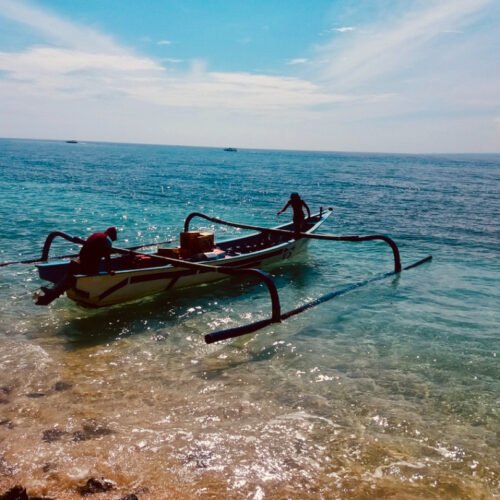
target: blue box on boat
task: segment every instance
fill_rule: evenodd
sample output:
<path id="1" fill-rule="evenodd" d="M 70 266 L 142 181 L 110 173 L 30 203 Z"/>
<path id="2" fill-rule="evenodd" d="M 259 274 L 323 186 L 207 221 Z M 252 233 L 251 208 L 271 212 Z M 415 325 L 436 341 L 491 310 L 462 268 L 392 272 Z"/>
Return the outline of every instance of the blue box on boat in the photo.
<path id="1" fill-rule="evenodd" d="M 205 256 L 207 260 L 216 260 L 225 258 L 226 252 L 222 250 L 218 249 L 214 249 L 213 251 L 209 252 L 204 252 L 204 256 Z"/>

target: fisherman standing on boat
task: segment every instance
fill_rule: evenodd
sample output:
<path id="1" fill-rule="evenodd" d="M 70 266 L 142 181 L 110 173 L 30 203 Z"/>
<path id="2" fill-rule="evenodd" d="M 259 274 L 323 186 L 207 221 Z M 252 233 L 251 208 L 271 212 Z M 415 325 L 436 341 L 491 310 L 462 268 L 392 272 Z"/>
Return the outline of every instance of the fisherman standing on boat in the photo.
<path id="1" fill-rule="evenodd" d="M 285 211 L 290 205 L 293 210 L 293 218 L 295 234 L 295 239 L 300 239 L 300 232 L 302 231 L 305 218 L 303 208 L 305 208 L 309 219 L 311 216 L 310 210 L 306 202 L 302 199 L 298 193 L 294 192 L 295 193 L 291 193 L 290 198 L 283 208 L 276 213 L 279 215 Z"/>

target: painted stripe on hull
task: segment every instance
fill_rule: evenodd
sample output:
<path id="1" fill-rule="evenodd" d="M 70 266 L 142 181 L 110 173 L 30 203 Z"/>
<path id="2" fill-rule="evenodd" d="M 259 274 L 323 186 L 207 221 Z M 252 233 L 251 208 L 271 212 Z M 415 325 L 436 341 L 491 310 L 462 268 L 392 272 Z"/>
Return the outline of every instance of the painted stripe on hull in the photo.
<path id="1" fill-rule="evenodd" d="M 113 286 L 98 296 L 100 301 L 102 300 L 113 293 L 121 288 L 122 288 L 127 285 L 129 281 L 128 279 L 125 279 Z"/>
<path id="2" fill-rule="evenodd" d="M 140 273 L 147 272 L 148 274 L 133 275 L 120 281 L 98 295 L 92 298 L 90 293 L 79 289 L 72 289 L 79 292 L 78 297 L 75 293 L 70 293 L 70 298 L 84 305 L 97 307 L 107 305 L 133 300 L 156 293 L 183 287 L 221 280 L 226 278 L 226 274 L 209 271 L 175 270 L 172 268 L 166 271 L 160 270 L 153 272 L 147 269 L 141 269 Z M 278 258 L 287 258 L 293 255 L 297 251 L 301 250 L 303 245 L 290 249 L 288 244 L 284 248 L 260 255 L 229 262 L 220 267 L 258 267 Z M 114 301 L 112 296 L 121 290 L 132 285 L 146 284 L 155 282 L 161 280 L 170 280 L 165 286 L 156 291 L 147 290 L 143 291 L 135 290 L 123 297 L 116 297 Z M 213 277 L 209 278 L 206 276 L 197 283 L 191 282 L 183 284 L 182 278 L 189 277 L 194 277 L 213 273 Z"/>

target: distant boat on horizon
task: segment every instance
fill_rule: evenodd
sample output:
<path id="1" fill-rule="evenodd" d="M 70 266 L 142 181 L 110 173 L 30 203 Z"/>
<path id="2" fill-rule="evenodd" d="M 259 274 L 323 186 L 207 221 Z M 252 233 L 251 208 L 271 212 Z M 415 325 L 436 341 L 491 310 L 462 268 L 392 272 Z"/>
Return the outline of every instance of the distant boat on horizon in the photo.
<path id="1" fill-rule="evenodd" d="M 238 151 L 237 148 L 229 147 L 225 148 L 224 147 L 224 151 L 231 152 L 236 152 Z"/>
<path id="2" fill-rule="evenodd" d="M 75 144 L 76 144 L 79 142 L 75 140 L 67 140 L 66 143 Z"/>

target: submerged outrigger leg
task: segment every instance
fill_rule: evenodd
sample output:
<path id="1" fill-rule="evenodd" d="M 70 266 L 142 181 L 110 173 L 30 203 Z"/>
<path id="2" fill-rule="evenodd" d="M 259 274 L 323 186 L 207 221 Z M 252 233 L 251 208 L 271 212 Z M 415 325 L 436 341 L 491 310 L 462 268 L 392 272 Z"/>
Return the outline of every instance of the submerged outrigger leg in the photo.
<path id="1" fill-rule="evenodd" d="M 430 255 L 418 261 L 405 267 L 399 271 L 393 271 L 378 275 L 360 282 L 352 284 L 324 295 L 280 315 L 280 321 L 284 321 L 290 317 L 299 314 L 316 306 L 368 284 L 399 274 L 403 270 L 408 270 L 419 266 L 432 260 L 432 256 Z M 247 334 L 252 333 L 271 324 L 270 320 L 264 320 L 250 324 L 210 333 L 204 336 L 207 344 L 213 343 Z"/>

